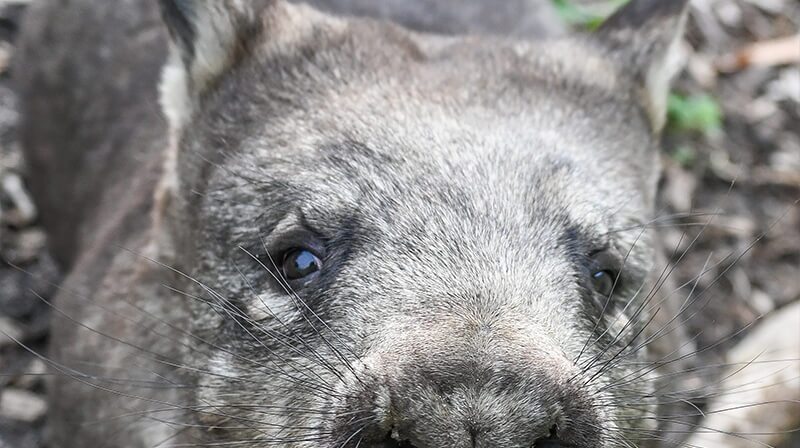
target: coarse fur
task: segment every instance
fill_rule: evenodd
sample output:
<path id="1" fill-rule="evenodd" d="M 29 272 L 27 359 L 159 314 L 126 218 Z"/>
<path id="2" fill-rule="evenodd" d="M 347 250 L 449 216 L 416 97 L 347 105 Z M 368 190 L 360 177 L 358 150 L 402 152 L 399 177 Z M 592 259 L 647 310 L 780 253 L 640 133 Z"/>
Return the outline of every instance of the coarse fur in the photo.
<path id="1" fill-rule="evenodd" d="M 659 281 L 650 229 L 658 171 L 658 142 L 668 85 L 685 12 L 685 1 L 634 0 L 592 35 L 563 35 L 553 24 L 542 25 L 546 4 L 519 0 L 502 7 L 488 0 L 371 2 L 315 1 L 321 9 L 277 0 L 161 0 L 161 8 L 148 0 L 60 0 L 36 4 L 27 18 L 17 65 L 25 120 L 21 134 L 31 168 L 45 181 L 33 184 L 55 256 L 70 273 L 54 304 L 50 388 L 53 446 L 155 447 L 160 446 L 412 447 L 425 448 L 569 446 L 587 448 L 677 444 L 677 433 L 662 433 L 668 404 L 681 401 L 657 380 L 679 364 L 688 343 L 674 320 L 673 298 L 653 297 Z M 320 272 L 288 282 L 280 271 L 284 253 L 298 247 L 313 250 L 323 262 Z M 620 274 L 609 297 L 593 289 L 592 274 L 609 270 Z"/>

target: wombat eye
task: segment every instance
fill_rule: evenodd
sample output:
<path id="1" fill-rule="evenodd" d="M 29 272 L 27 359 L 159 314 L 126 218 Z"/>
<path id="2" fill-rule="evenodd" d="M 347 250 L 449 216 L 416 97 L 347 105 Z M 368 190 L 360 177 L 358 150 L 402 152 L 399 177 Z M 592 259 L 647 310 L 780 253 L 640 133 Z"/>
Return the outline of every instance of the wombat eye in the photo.
<path id="1" fill-rule="evenodd" d="M 322 262 L 319 257 L 308 249 L 299 248 L 287 251 L 283 258 L 282 271 L 286 280 L 297 280 L 307 277 L 320 270 L 322 266 Z"/>
<path id="2" fill-rule="evenodd" d="M 599 294 L 606 297 L 612 294 L 615 284 L 616 275 L 613 271 L 606 270 L 594 272 L 592 275 L 592 279 L 593 289 Z"/>

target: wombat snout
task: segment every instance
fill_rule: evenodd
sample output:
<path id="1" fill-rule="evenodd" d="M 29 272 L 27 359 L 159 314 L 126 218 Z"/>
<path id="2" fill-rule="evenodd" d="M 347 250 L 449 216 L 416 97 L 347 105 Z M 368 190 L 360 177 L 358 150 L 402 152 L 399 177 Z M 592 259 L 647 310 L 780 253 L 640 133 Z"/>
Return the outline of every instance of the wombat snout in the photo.
<path id="1" fill-rule="evenodd" d="M 580 388 L 579 381 L 560 380 L 565 376 L 549 367 L 532 365 L 521 360 L 500 360 L 483 356 L 437 361 L 387 369 L 388 373 L 380 372 L 365 377 L 354 401 L 348 403 L 348 419 L 341 419 L 335 432 L 342 435 L 341 440 L 353 439 L 341 446 L 383 448 L 518 448 L 600 447 L 600 425 L 596 407 L 591 402 L 592 397 Z M 358 416 L 358 410 L 369 410 L 370 417 Z"/>

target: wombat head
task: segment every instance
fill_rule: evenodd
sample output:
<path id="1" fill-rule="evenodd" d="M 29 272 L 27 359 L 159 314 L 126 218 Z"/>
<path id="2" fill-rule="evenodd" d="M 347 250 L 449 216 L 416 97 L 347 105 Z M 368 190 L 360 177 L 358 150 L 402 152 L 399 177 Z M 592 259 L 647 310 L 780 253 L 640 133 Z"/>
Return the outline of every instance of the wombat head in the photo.
<path id="1" fill-rule="evenodd" d="M 250 446 L 464 448 L 469 447 L 618 446 L 653 438 L 646 423 L 655 419 L 643 339 L 653 251 L 648 233 L 641 230 L 651 214 L 658 167 L 657 145 L 685 1 L 633 0 L 592 35 L 528 42 L 481 37 L 445 37 L 413 33 L 384 22 L 327 16 L 310 8 L 277 1 L 162 0 L 165 16 L 173 37 L 174 58 L 165 71 L 162 99 L 175 136 L 171 154 L 174 262 L 194 279 L 189 287 L 196 301 L 194 329 L 209 345 L 206 373 L 198 375 L 197 417 L 218 439 Z"/>

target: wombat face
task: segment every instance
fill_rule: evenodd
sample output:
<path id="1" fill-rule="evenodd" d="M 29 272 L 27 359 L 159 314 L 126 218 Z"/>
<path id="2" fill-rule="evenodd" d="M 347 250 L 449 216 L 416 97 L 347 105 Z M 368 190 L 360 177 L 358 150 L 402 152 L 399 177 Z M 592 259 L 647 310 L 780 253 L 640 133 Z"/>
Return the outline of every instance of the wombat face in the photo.
<path id="1" fill-rule="evenodd" d="M 175 62 L 165 70 L 164 101 L 175 135 L 174 241 L 179 267 L 194 279 L 185 288 L 195 300 L 194 331 L 208 343 L 208 373 L 198 375 L 198 422 L 214 427 L 214 437 L 251 446 L 344 447 L 599 447 L 648 439 L 647 423 L 655 411 L 642 330 L 648 320 L 649 282 L 653 251 L 643 226 L 651 214 L 657 170 L 657 134 L 662 124 L 671 52 L 681 20 L 682 2 L 636 1 L 613 17 L 595 36 L 536 42 L 513 42 L 482 38 L 448 38 L 414 34 L 385 23 L 327 17 L 305 7 L 276 2 L 231 2 L 225 9 L 203 1 L 163 1 L 176 46 Z"/>

